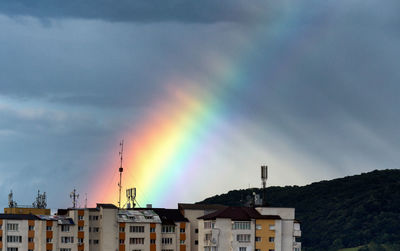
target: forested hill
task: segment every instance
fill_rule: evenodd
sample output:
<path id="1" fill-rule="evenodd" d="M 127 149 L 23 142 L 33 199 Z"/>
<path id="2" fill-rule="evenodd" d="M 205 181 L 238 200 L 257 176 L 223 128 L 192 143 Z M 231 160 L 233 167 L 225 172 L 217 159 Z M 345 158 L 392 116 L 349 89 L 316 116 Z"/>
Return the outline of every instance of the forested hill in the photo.
<path id="1" fill-rule="evenodd" d="M 341 248 L 362 246 L 368 244 L 375 247 L 384 248 L 379 250 L 399 250 L 400 238 L 400 170 L 381 170 L 348 177 L 314 183 L 304 186 L 267 187 L 266 195 L 269 206 L 276 207 L 296 207 L 296 218 L 301 221 L 302 231 L 302 244 L 305 250 L 309 251 L 316 250 L 337 250 Z M 244 199 L 254 192 L 261 193 L 261 189 L 246 189 L 244 190 L 236 190 L 209 198 L 199 203 L 232 205 L 236 206 L 244 204 Z M 396 249 L 388 249 L 389 246 Z M 364 250 L 369 250 L 365 246 Z"/>

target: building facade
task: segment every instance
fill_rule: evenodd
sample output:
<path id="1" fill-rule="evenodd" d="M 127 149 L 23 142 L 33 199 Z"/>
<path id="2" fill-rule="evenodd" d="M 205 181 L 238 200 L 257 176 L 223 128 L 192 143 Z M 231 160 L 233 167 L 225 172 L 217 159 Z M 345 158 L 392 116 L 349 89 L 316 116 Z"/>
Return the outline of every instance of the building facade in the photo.
<path id="1" fill-rule="evenodd" d="M 264 207 L 260 208 L 238 207 L 229 207 L 198 218 L 199 234 L 199 241 L 198 250 L 211 251 L 269 251 L 301 251 L 301 243 L 295 239 L 301 236 L 300 225 L 294 218 L 294 208 L 274 208 Z"/>
<path id="2" fill-rule="evenodd" d="M 0 251 L 301 251 L 301 244 L 296 238 L 301 237 L 300 223 L 294 219 L 294 208 L 278 208 L 262 207 L 258 208 L 238 207 L 230 207 L 215 205 L 179 204 L 177 209 L 151 208 L 118 209 L 114 204 L 97 204 L 96 208 L 79 208 L 59 209 L 55 215 L 38 214 L 12 213 L 0 214 Z"/>

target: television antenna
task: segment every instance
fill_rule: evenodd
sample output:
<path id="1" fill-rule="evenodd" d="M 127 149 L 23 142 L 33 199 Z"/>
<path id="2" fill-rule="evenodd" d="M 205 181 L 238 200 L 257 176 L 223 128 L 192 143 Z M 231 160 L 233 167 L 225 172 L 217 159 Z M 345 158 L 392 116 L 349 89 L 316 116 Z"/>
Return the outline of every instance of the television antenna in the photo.
<path id="1" fill-rule="evenodd" d="M 74 188 L 72 192 L 70 194 L 70 198 L 71 198 L 73 203 L 73 207 L 71 208 L 76 208 L 78 197 L 79 199 L 79 194 L 75 193 L 77 192 L 75 188 Z"/>
<path id="2" fill-rule="evenodd" d="M 123 139 L 120 143 L 120 149 L 119 153 L 120 159 L 120 164 L 119 171 L 120 177 L 118 185 L 119 189 L 119 193 L 118 208 L 121 209 L 121 197 L 122 181 L 123 164 L 123 153 L 124 141 Z"/>

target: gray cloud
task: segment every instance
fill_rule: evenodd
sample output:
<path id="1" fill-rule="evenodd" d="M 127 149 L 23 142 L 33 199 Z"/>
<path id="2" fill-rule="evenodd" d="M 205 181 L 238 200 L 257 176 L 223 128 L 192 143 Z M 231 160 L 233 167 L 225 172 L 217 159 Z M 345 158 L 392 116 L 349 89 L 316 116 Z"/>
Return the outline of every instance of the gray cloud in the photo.
<path id="1" fill-rule="evenodd" d="M 259 0 L 250 1 L 236 0 L 228 0 L 216 1 L 212 0 L 198 1 L 191 0 L 189 1 L 175 0 L 171 1 L 153 0 L 137 0 L 133 1 L 127 0 L 122 0 L 117 2 L 109 0 L 88 0 L 84 1 L 74 0 L 69 1 L 53 0 L 41 0 L 32 2 L 28 0 L 6 0 L 0 2 L 0 10 L 4 13 L 10 15 L 26 15 L 44 18 L 77 18 L 102 19 L 112 21 L 131 21 L 148 22 L 171 21 L 196 22 L 237 21 L 246 21 L 259 18 L 265 10 L 266 2 Z"/>
<path id="2" fill-rule="evenodd" d="M 32 191 L 38 188 L 49 192 L 53 205 L 64 205 L 72 186 L 76 185 L 84 190 L 106 156 L 110 156 L 110 142 L 118 142 L 122 133 L 135 126 L 153 106 L 154 102 L 165 99 L 167 95 L 165 85 L 172 84 L 184 90 L 187 86 L 185 79 L 221 101 L 221 109 L 215 115 L 231 127 L 217 145 L 208 144 L 211 149 L 203 149 L 210 162 L 204 165 L 222 166 L 220 172 L 247 170 L 245 174 L 227 180 L 244 187 L 248 183 L 258 185 L 258 168 L 253 174 L 248 170 L 262 162 L 268 162 L 276 170 L 274 184 L 302 184 L 320 179 L 327 179 L 379 168 L 397 168 L 400 162 L 397 152 L 400 148 L 400 120 L 398 112 L 400 40 L 398 10 L 399 3 L 395 1 L 309 1 L 295 4 L 291 1 L 268 2 L 274 15 L 270 22 L 242 23 L 253 12 L 256 18 L 264 18 L 266 4 L 256 2 L 257 7 L 248 4 L 240 10 L 241 2 L 208 1 L 183 3 L 163 1 L 158 8 L 150 9 L 149 1 L 123 2 L 100 1 L 47 1 L 1 1 L 0 6 L 2 13 L 19 17 L 0 16 L 0 30 L 8 36 L 0 36 L 0 186 L 4 205 L 8 189 L 14 188 L 22 201 L 29 201 L 35 195 L 23 194 L 27 190 Z M 199 201 L 203 196 L 233 188 L 231 183 L 218 186 L 218 182 L 209 180 L 221 191 L 196 192 Z M 51 26 L 43 26 L 39 18 L 50 18 Z"/>

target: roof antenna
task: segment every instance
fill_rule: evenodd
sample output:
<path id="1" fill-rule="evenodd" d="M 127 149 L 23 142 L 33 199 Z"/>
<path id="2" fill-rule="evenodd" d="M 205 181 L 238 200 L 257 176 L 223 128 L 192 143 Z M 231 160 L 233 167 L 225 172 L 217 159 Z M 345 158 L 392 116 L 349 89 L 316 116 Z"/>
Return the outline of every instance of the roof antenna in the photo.
<path id="1" fill-rule="evenodd" d="M 266 200 L 266 183 L 268 176 L 268 166 L 264 165 L 265 166 L 261 166 L 261 177 L 263 188 L 263 194 L 262 205 L 265 206 L 267 205 Z"/>
<path id="2" fill-rule="evenodd" d="M 130 189 L 126 189 L 127 205 L 127 207 L 125 208 L 130 209 L 135 207 L 136 192 L 136 188 L 128 188 Z"/>
<path id="3" fill-rule="evenodd" d="M 13 208 L 18 206 L 17 205 L 16 201 L 13 200 L 13 194 L 12 190 L 11 190 L 8 196 L 9 206 L 9 208 Z"/>
<path id="4" fill-rule="evenodd" d="M 123 139 L 120 143 L 120 153 L 119 151 L 120 159 L 120 165 L 119 169 L 120 179 L 118 185 L 119 189 L 119 193 L 118 208 L 121 209 L 121 193 L 122 185 L 122 181 L 123 163 L 123 151 L 124 141 Z"/>
<path id="5" fill-rule="evenodd" d="M 71 198 L 73 203 L 73 207 L 71 208 L 76 208 L 77 202 L 78 197 L 79 199 L 79 194 L 76 193 L 76 189 L 74 188 L 72 192 L 70 194 L 70 198 Z"/>
<path id="6" fill-rule="evenodd" d="M 87 208 L 87 193 L 85 193 L 85 203 L 84 207 Z"/>

